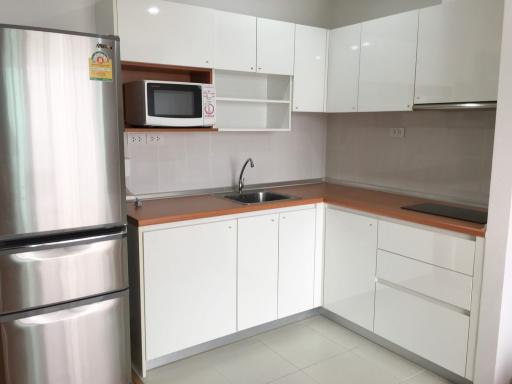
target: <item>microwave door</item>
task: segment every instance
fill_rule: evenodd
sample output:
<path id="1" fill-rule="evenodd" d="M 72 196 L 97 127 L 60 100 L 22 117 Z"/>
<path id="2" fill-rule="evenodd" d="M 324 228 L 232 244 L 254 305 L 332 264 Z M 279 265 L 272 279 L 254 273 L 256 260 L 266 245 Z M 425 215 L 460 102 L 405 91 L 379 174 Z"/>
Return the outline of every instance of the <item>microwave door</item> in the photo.
<path id="1" fill-rule="evenodd" d="M 201 85 L 153 83 L 149 82 L 146 84 L 147 102 L 147 124 L 157 126 L 194 127 L 203 125 L 202 106 L 202 90 Z"/>

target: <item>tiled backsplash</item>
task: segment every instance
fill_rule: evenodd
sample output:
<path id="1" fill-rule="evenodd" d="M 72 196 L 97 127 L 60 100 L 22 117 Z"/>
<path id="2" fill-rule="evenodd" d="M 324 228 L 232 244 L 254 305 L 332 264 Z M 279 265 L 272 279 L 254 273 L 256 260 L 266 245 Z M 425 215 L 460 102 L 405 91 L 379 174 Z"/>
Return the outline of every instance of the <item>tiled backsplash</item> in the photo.
<path id="1" fill-rule="evenodd" d="M 327 116 L 322 114 L 292 114 L 292 132 L 263 133 L 253 132 L 187 133 L 175 133 L 161 134 L 161 142 L 157 144 L 133 145 L 126 145 L 125 152 L 127 171 L 127 187 L 133 194 L 160 193 L 234 186 L 243 162 L 249 157 L 253 158 L 255 167 L 246 171 L 246 185 L 319 178 L 325 177 L 325 156 Z"/>
<path id="2" fill-rule="evenodd" d="M 338 114 L 329 115 L 327 141 L 327 177 L 345 182 L 369 185 L 444 199 L 483 205 L 488 204 L 492 158 L 495 116 L 495 111 L 461 111 L 457 112 L 423 111 L 422 112 Z M 405 128 L 405 138 L 390 138 L 391 128 Z"/>

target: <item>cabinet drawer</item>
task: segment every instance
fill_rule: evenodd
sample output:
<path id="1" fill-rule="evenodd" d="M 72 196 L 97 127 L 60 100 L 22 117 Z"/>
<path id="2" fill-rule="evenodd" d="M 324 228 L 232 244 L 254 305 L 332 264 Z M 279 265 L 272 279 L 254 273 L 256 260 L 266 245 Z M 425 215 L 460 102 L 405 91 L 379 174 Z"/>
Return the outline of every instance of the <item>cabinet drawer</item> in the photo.
<path id="1" fill-rule="evenodd" d="M 469 275 L 473 275 L 473 271 L 475 248 L 475 241 L 464 238 L 404 225 L 383 221 L 379 221 L 379 231 L 378 248 L 387 251 L 405 256 L 432 264 Z"/>
<path id="2" fill-rule="evenodd" d="M 470 311 L 471 303 L 472 278 L 466 275 L 455 272 L 411 259 L 394 254 L 385 251 L 379 250 L 377 260 L 377 275 L 379 279 L 385 280 L 412 290 L 433 298 Z"/>
<path id="3" fill-rule="evenodd" d="M 375 315 L 375 333 L 402 347 L 459 375 L 465 376 L 469 323 L 469 317 L 456 311 L 384 285 L 377 284 Z"/>

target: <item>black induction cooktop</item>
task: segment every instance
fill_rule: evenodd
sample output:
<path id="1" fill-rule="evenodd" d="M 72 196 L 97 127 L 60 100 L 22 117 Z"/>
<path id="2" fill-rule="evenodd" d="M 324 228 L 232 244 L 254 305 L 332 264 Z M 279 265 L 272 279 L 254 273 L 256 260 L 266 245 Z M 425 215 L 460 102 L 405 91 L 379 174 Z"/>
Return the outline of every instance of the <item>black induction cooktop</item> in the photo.
<path id="1" fill-rule="evenodd" d="M 487 224 L 487 220 L 488 214 L 484 211 L 480 211 L 472 209 L 463 208 L 433 203 L 425 203 L 421 204 L 401 207 L 403 209 L 418 212 L 461 220 L 481 224 Z"/>

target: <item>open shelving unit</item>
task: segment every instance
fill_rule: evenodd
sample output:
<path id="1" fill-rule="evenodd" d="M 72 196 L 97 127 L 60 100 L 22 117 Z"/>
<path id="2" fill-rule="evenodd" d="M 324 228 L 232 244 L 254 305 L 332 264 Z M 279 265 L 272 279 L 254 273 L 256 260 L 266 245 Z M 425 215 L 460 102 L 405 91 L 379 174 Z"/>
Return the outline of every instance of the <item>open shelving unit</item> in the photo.
<path id="1" fill-rule="evenodd" d="M 216 70 L 215 75 L 215 81 L 217 96 L 217 124 L 219 131 L 250 131 L 254 132 L 277 131 L 290 131 L 291 123 L 291 96 L 292 78 L 287 76 Z"/>
<path id="2" fill-rule="evenodd" d="M 211 84 L 213 79 L 213 74 L 211 69 L 176 66 L 147 63 L 122 61 L 121 66 L 121 74 L 122 84 L 133 81 L 140 80 L 149 80 L 172 81 L 189 82 Z M 217 132 L 218 128 L 192 127 L 136 127 L 125 124 L 124 132 L 129 133 L 147 133 L 156 132 L 160 133 L 183 132 Z"/>

